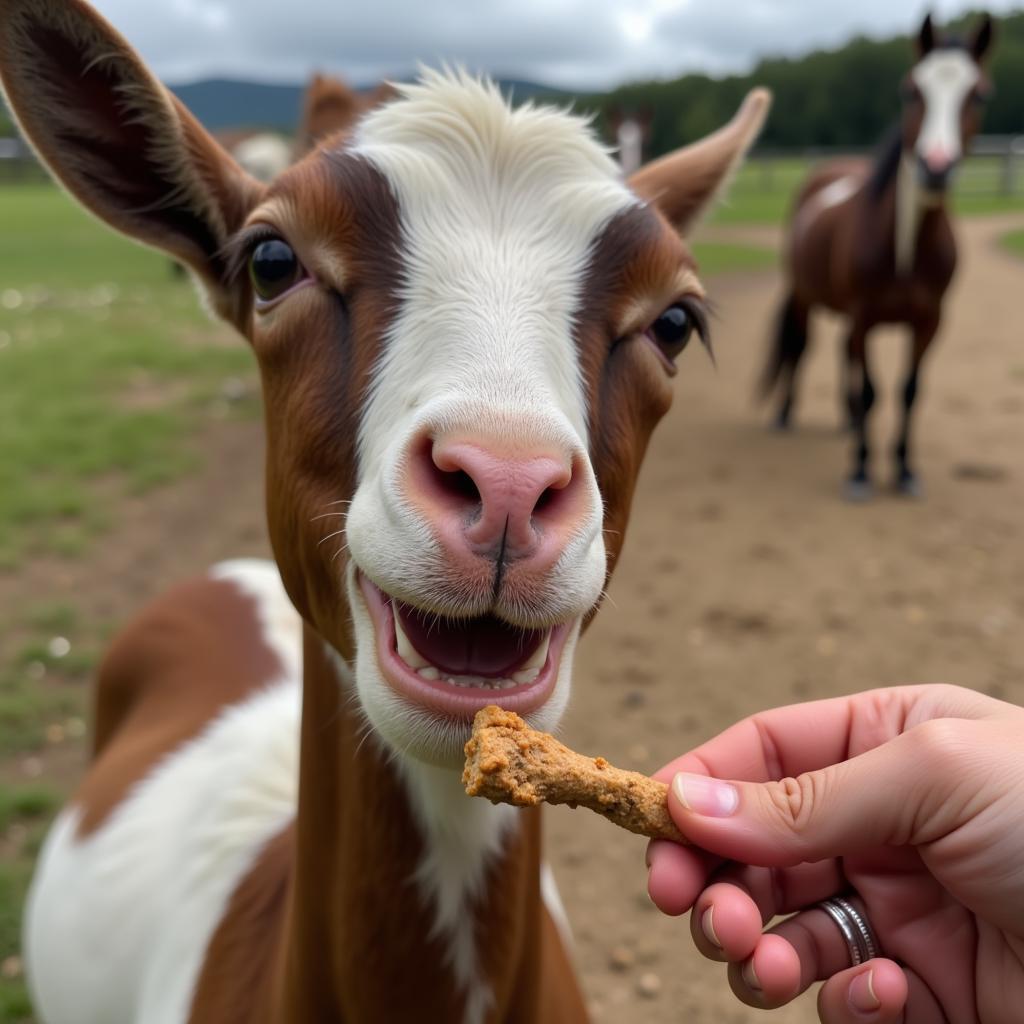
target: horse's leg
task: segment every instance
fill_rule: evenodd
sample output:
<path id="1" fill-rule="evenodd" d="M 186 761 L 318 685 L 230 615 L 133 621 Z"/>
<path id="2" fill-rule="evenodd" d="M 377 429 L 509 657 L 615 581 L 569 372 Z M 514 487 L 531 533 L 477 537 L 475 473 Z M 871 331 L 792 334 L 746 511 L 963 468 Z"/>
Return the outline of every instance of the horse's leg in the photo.
<path id="1" fill-rule="evenodd" d="M 871 497 L 873 490 L 869 472 L 868 417 L 875 400 L 875 392 L 869 370 L 866 345 L 867 328 L 858 321 L 854 321 L 848 333 L 846 351 L 848 400 L 855 440 L 855 454 L 853 470 L 845 486 L 845 496 L 852 501 L 864 501 Z"/>
<path id="2" fill-rule="evenodd" d="M 797 372 L 808 343 L 809 308 L 790 295 L 780 315 L 777 330 L 776 348 L 779 361 L 778 372 L 781 382 L 782 400 L 776 420 L 777 429 L 784 430 L 789 428 L 795 397 Z"/>
<path id="3" fill-rule="evenodd" d="M 939 320 L 937 315 L 913 326 L 908 370 L 903 389 L 903 405 L 901 425 L 894 453 L 897 473 L 895 486 L 900 493 L 912 497 L 920 497 L 922 493 L 921 483 L 910 465 L 910 430 L 913 406 L 917 395 L 919 370 L 924 355 L 937 332 Z"/>

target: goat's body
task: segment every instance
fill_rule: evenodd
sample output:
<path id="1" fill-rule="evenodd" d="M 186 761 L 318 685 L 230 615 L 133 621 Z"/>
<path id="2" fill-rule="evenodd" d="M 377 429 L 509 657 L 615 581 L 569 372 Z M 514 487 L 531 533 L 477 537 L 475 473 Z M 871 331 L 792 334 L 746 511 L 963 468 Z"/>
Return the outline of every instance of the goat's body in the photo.
<path id="1" fill-rule="evenodd" d="M 171 1024 L 281 1020 L 271 1003 L 285 921 L 282 897 L 293 871 L 301 709 L 301 625 L 272 563 L 236 562 L 217 566 L 207 578 L 173 590 L 144 612 L 118 639 L 99 679 L 97 733 L 103 740 L 79 793 L 57 821 L 44 847 L 27 908 L 25 949 L 29 975 L 39 1011 L 48 1024 Z M 488 970 L 475 954 L 477 924 L 469 906 L 492 859 L 500 860 L 525 834 L 537 860 L 539 833 L 534 824 L 510 809 L 451 801 L 459 792 L 455 773 L 441 769 L 409 775 L 404 784 L 417 805 L 424 855 L 410 879 L 419 883 L 418 908 L 406 910 L 412 932 L 437 932 L 454 1002 L 464 1003 L 456 1018 L 472 1024 L 485 1021 L 495 1001 Z M 579 996 L 555 979 L 528 992 L 524 1021 L 572 1021 Z M 546 884 L 539 933 L 541 968 L 570 978 L 558 922 L 561 916 L 554 887 Z M 231 1016 L 225 1015 L 220 958 L 241 955 L 248 977 L 258 979 L 230 995 Z M 248 928 L 224 941 L 240 914 L 239 893 L 250 903 L 278 910 L 259 932 Z M 218 643 L 219 655 L 246 664 L 251 674 L 226 678 L 201 655 L 210 648 L 204 640 Z M 393 1019 L 364 1011 L 353 1019 Z M 401 1006 L 399 993 L 392 990 L 390 1008 Z M 233 648 L 254 643 L 247 654 Z M 158 658 L 159 673 L 147 672 Z"/>
<path id="2" fill-rule="evenodd" d="M 271 564 L 237 563 L 218 567 L 209 579 L 172 592 L 146 612 L 121 638 L 100 681 L 99 701 L 103 709 L 97 731 L 110 733 L 77 797 L 61 816 L 46 843 L 30 896 L 26 925 L 27 966 L 40 1013 L 49 1024 L 176 1024 L 186 1020 L 206 947 L 235 888 L 269 838 L 291 821 L 295 812 L 300 702 L 300 624 Z M 198 658 L 193 633 L 220 630 L 227 649 L 258 633 L 280 664 L 272 674 L 253 673 L 248 689 L 240 679 L 225 687 Z M 150 657 L 157 655 L 168 668 L 155 680 L 145 673 Z M 252 633 L 239 632 L 237 619 L 248 605 Z M 200 609 L 182 602 L 202 594 L 210 599 Z M 167 726 L 180 742 L 167 750 Z M 166 656 L 175 649 L 180 670 Z M 208 717 L 197 721 L 197 704 Z M 212 694 L 223 689 L 224 704 Z M 135 727 L 148 721 L 158 728 Z"/>

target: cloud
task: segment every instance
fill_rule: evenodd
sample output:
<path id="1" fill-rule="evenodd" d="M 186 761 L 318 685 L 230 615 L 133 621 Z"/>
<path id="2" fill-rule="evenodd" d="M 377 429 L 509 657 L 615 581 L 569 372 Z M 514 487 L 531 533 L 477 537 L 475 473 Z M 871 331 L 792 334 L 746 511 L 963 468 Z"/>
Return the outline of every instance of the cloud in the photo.
<path id="1" fill-rule="evenodd" d="M 630 79 L 677 76 L 688 71 L 745 71 L 762 54 L 797 54 L 813 47 L 838 45 L 857 32 L 880 35 L 912 31 L 919 15 L 890 0 L 861 0 L 855 5 L 823 4 L 818 0 L 477 0 L 373 0 L 358 4 L 345 0 L 171 0 L 161 4 L 143 4 L 136 0 L 94 0 L 95 5 L 129 39 L 160 76 L 173 83 L 213 76 L 275 81 L 302 81 L 313 68 L 342 73 L 356 82 L 370 83 L 389 75 L 407 74 L 419 60 L 434 65 L 445 59 L 504 76 L 544 81 L 572 88 L 606 88 Z M 942 18 L 970 6 L 970 0 L 946 0 L 931 5 Z M 1010 10 L 1015 0 L 994 0 L 992 10 Z"/>

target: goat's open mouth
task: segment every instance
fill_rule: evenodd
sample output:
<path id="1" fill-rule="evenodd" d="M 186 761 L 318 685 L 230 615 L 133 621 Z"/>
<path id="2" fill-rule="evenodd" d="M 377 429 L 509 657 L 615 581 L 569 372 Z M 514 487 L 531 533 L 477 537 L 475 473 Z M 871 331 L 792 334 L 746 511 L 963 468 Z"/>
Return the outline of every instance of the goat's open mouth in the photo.
<path id="1" fill-rule="evenodd" d="M 491 616 L 462 619 L 442 619 L 388 596 L 360 572 L 359 581 L 376 634 L 378 663 L 387 682 L 402 696 L 433 711 L 460 718 L 470 718 L 482 707 L 492 703 L 525 714 L 541 706 L 549 698 L 556 682 L 562 653 L 572 622 L 535 630 L 519 628 Z"/>

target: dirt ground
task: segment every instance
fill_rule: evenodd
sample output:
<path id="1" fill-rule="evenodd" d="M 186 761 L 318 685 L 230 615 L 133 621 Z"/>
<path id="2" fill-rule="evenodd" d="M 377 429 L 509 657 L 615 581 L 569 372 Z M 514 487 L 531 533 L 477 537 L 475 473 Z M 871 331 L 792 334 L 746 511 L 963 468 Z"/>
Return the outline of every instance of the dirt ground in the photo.
<path id="1" fill-rule="evenodd" d="M 1024 266 L 996 249 L 997 236 L 1024 221 L 1019 217 L 961 222 L 963 266 L 924 379 L 917 425 L 918 461 L 928 498 L 912 503 L 883 492 L 870 504 L 850 507 L 839 498 L 850 445 L 838 430 L 837 324 L 822 321 L 804 381 L 796 431 L 786 437 L 769 431 L 749 400 L 780 285 L 774 272 L 716 277 L 710 285 L 720 315 L 716 328 L 717 370 L 695 349 L 684 359 L 674 408 L 657 433 L 641 478 L 626 549 L 604 610 L 581 648 L 566 739 L 580 749 L 647 772 L 757 709 L 885 684 L 938 680 L 968 685 L 1024 704 L 1024 342 L 1018 313 Z M 550 856 L 578 939 L 578 957 L 596 1021 L 622 1024 L 765 1020 L 733 1000 L 720 967 L 701 960 L 691 948 L 686 922 L 660 916 L 645 897 L 644 843 L 586 814 L 559 808 L 548 814 Z M 90 618 L 121 618 L 169 582 L 223 557 L 265 553 L 260 430 L 254 424 L 223 423 L 204 439 L 208 468 L 185 483 L 125 507 L 120 528 L 98 544 L 94 557 L 71 563 L 33 562 L 16 579 L 0 580 L 0 605 L 27 594 L 76 598 Z M 904 343 L 893 332 L 875 335 L 882 407 L 873 427 L 879 442 L 879 469 L 886 469 Z M 810 997 L 770 1019 L 789 1022 L 815 1021 Z M 765 231 L 742 236 L 763 243 Z"/>

